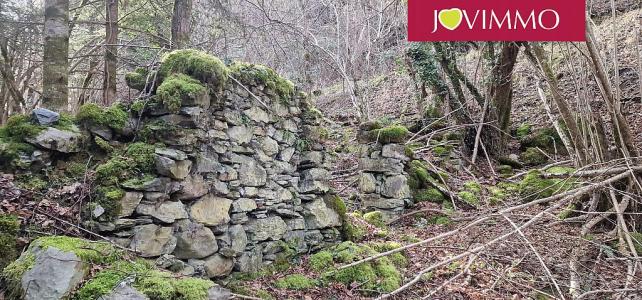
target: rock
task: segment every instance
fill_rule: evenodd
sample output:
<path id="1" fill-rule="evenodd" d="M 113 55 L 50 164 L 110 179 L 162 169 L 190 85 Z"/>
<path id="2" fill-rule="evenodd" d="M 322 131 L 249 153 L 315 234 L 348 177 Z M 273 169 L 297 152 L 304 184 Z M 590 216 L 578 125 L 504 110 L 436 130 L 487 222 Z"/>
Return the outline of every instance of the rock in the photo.
<path id="1" fill-rule="evenodd" d="M 63 251 L 53 247 L 47 247 L 45 250 L 37 246 L 26 254 L 35 256 L 33 267 L 25 272 L 21 280 L 21 286 L 24 300 L 53 300 L 64 299 L 69 296 L 79 283 L 81 283 L 89 268 L 75 253 Z"/>
<path id="2" fill-rule="evenodd" d="M 92 214 L 94 218 L 98 218 L 104 214 L 105 213 L 105 209 L 99 204 L 96 204 L 92 212 Z"/>
<path id="3" fill-rule="evenodd" d="M 182 151 L 170 148 L 156 148 L 155 150 L 155 154 L 175 160 L 179 161 L 188 159 L 188 157 L 186 153 Z"/>
<path id="4" fill-rule="evenodd" d="M 401 174 L 403 170 L 403 164 L 399 160 L 391 158 L 379 159 L 361 158 L 359 162 L 359 166 L 360 170 L 369 172 L 390 174 L 394 175 Z"/>
<path id="5" fill-rule="evenodd" d="M 259 122 L 266 123 L 270 122 L 270 117 L 265 111 L 260 108 L 256 106 L 253 106 L 253 107 L 244 111 L 244 114 L 252 120 L 256 122 Z"/>
<path id="6" fill-rule="evenodd" d="M 155 155 L 155 164 L 157 173 L 161 175 L 170 177 L 170 178 L 178 180 L 182 180 L 188 176 L 191 170 L 192 164 L 191 160 L 181 160 L 177 161 L 167 157 L 159 155 Z"/>
<path id="7" fill-rule="evenodd" d="M 316 168 L 306 170 L 301 173 L 301 180 L 299 184 L 299 192 L 304 193 L 324 193 L 328 192 L 330 188 L 328 184 L 330 174 L 328 170 Z"/>
<path id="8" fill-rule="evenodd" d="M 130 190 L 149 192 L 168 192 L 171 181 L 168 177 L 156 177 L 154 178 L 143 178 L 143 180 L 129 180 L 121 184 L 123 187 Z"/>
<path id="9" fill-rule="evenodd" d="M 281 151 L 278 158 L 282 161 L 287 162 L 288 162 L 292 159 L 293 155 L 295 152 L 295 148 L 289 147 L 291 148 L 287 148 Z"/>
<path id="10" fill-rule="evenodd" d="M 362 196 L 362 207 L 367 208 L 384 209 L 388 209 L 403 208 L 405 205 L 405 199 L 392 199 L 384 198 L 377 194 L 367 194 Z"/>
<path id="11" fill-rule="evenodd" d="M 273 240 L 277 240 L 281 239 L 283 235 L 287 232 L 287 224 L 279 217 L 273 216 L 275 217 L 271 217 L 260 219 L 253 219 L 247 224 L 245 228 L 248 233 L 251 233 L 250 237 L 254 241 L 264 241 L 269 239 Z"/>
<path id="12" fill-rule="evenodd" d="M 111 129 L 109 127 L 105 126 L 104 126 L 93 125 L 89 127 L 89 131 L 93 134 L 107 141 L 111 140 L 113 137 L 113 133 Z"/>
<path id="13" fill-rule="evenodd" d="M 233 207 L 232 212 L 236 213 L 241 212 L 249 212 L 254 210 L 257 209 L 257 205 L 255 201 L 251 199 L 245 198 L 241 198 L 241 199 L 234 201 L 233 205 L 231 206 Z"/>
<path id="14" fill-rule="evenodd" d="M 225 182 L 233 181 L 238 179 L 238 172 L 233 168 L 229 166 L 224 165 L 220 171 L 219 169 L 219 175 L 218 179 Z"/>
<path id="15" fill-rule="evenodd" d="M 131 216 L 138 206 L 143 198 L 144 194 L 140 192 L 126 192 L 122 199 L 120 200 L 120 204 L 121 208 L 118 217 L 126 217 Z"/>
<path id="16" fill-rule="evenodd" d="M 216 254 L 211 256 L 204 260 L 204 266 L 206 273 L 209 278 L 218 278 L 223 277 L 229 275 L 232 271 L 234 267 L 234 260 L 219 254 Z"/>
<path id="17" fill-rule="evenodd" d="M 411 197 L 409 185 L 408 185 L 406 176 L 402 175 L 398 175 L 396 176 L 392 176 L 385 178 L 384 183 L 381 190 L 381 194 L 387 197 L 401 199 L 409 198 Z"/>
<path id="18" fill-rule="evenodd" d="M 158 204 L 152 204 L 142 203 L 136 208 L 136 212 L 141 215 L 146 215 L 151 216 L 155 218 L 164 223 L 173 223 L 177 220 L 183 219 L 187 219 L 189 217 L 187 212 L 183 203 L 179 201 L 175 202 L 165 202 Z"/>
<path id="19" fill-rule="evenodd" d="M 372 193 L 376 192 L 377 182 L 376 178 L 370 173 L 363 173 L 360 175 L 359 182 L 359 190 L 363 193 Z"/>
<path id="20" fill-rule="evenodd" d="M 318 199 L 310 203 L 304 205 L 305 209 L 304 214 L 307 229 L 320 229 L 332 227 L 337 227 L 342 225 L 341 218 L 337 212 L 327 207 L 325 202 L 322 198 L 318 198 Z"/>
<path id="21" fill-rule="evenodd" d="M 246 144 L 250 142 L 253 136 L 253 128 L 248 127 L 244 126 L 233 126 L 227 130 L 227 135 L 230 139 L 231 140 L 239 144 L 240 145 Z"/>
<path id="22" fill-rule="evenodd" d="M 58 122 L 60 118 L 60 114 L 56 112 L 47 109 L 41 108 L 37 108 L 32 111 L 32 119 L 36 121 L 37 124 L 44 126 L 49 126 L 54 124 Z"/>
<path id="23" fill-rule="evenodd" d="M 176 247 L 174 251 L 175 256 L 180 259 L 191 259 L 195 258 L 197 259 L 204 258 L 218 252 L 218 246 L 213 232 L 208 228 L 196 223 L 190 223 L 185 229 L 176 235 L 177 240 Z"/>
<path id="24" fill-rule="evenodd" d="M 248 242 L 246 233 L 242 225 L 234 225 L 229 228 L 228 232 L 230 240 L 230 244 L 229 248 L 221 249 L 221 254 L 231 257 L 235 257 L 240 255 L 244 251 L 246 247 Z"/>
<path id="25" fill-rule="evenodd" d="M 113 289 L 111 293 L 105 296 L 100 297 L 99 300 L 149 300 L 149 298 L 134 288 L 128 285 L 121 283 Z"/>
<path id="26" fill-rule="evenodd" d="M 171 254 L 176 246 L 176 239 L 173 235 L 173 228 L 169 227 L 162 227 L 152 224 L 137 226 L 134 230 L 134 236 L 130 244 L 130 248 L 140 253 L 140 256 L 147 258 L 152 257 L 157 257 L 164 254 Z"/>
<path id="27" fill-rule="evenodd" d="M 195 93 L 190 93 L 190 95 L 183 95 L 181 103 L 182 106 L 187 107 L 193 107 L 197 106 L 203 108 L 203 109 L 207 109 L 209 108 L 211 104 L 211 100 L 209 92 L 207 90 L 203 90 L 205 91 L 199 93 L 193 94 Z"/>
<path id="28" fill-rule="evenodd" d="M 60 130 L 52 127 L 48 127 L 42 131 L 34 138 L 25 138 L 26 141 L 39 147 L 63 153 L 76 153 L 81 151 L 82 149 L 83 136 L 77 132 Z"/>
<path id="29" fill-rule="evenodd" d="M 254 160 L 252 159 L 244 163 L 242 163 L 238 171 L 238 174 L 241 185 L 253 187 L 257 187 L 265 185 L 267 181 L 267 173 L 265 169 Z"/>
<path id="30" fill-rule="evenodd" d="M 216 285 L 215 285 L 208 290 L 208 299 L 206 300 L 228 300 L 236 298 L 236 297 L 232 295 L 231 291 L 220 286 Z"/>
<path id="31" fill-rule="evenodd" d="M 228 223 L 230 220 L 230 208 L 232 204 L 232 200 L 217 197 L 210 195 L 208 195 L 199 200 L 192 205 L 190 209 L 190 215 L 194 221 L 201 223 L 207 226 L 216 226 Z"/>
<path id="32" fill-rule="evenodd" d="M 386 158 L 390 158 L 399 159 L 405 161 L 411 160 L 410 159 L 405 153 L 406 149 L 406 145 L 394 144 L 387 144 L 382 147 L 382 157 Z"/>
<path id="33" fill-rule="evenodd" d="M 212 158 L 208 157 L 202 154 L 198 154 L 196 157 L 196 165 L 195 169 L 196 173 L 214 173 L 221 169 L 222 167 L 214 153 L 214 156 L 216 157 Z"/>
<path id="34" fill-rule="evenodd" d="M 203 177 L 199 175 L 192 175 L 185 178 L 181 183 L 181 187 L 180 191 L 176 195 L 177 200 L 193 200 L 201 197 L 205 195 L 209 192 L 209 189 L 205 182 Z"/>
<path id="35" fill-rule="evenodd" d="M 277 142 L 269 137 L 264 137 L 266 138 L 261 139 L 261 147 L 263 151 L 266 155 L 271 157 L 276 154 L 279 153 L 279 146 Z"/>
<path id="36" fill-rule="evenodd" d="M 263 260 L 262 249 L 260 246 L 256 246 L 253 250 L 245 252 L 237 259 L 235 266 L 236 270 L 242 273 L 253 273 L 257 272 L 261 269 Z"/>

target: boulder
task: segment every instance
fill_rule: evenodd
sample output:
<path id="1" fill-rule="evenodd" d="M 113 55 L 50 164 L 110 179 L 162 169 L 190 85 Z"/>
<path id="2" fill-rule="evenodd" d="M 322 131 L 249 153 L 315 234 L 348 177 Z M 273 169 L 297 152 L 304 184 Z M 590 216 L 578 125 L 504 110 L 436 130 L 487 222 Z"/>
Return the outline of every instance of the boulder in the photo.
<path id="1" fill-rule="evenodd" d="M 30 143 L 39 147 L 63 153 L 76 153 L 82 151 L 83 138 L 82 134 L 78 132 L 60 130 L 52 127 L 48 127 L 42 131 L 34 138 L 26 138 L 25 140 Z"/>
<path id="2" fill-rule="evenodd" d="M 223 277 L 228 275 L 232 272 L 234 265 L 234 260 L 219 254 L 216 254 L 211 256 L 204 260 L 204 268 L 208 277 L 211 278 L 218 278 Z"/>
<path id="3" fill-rule="evenodd" d="M 131 216 L 138 206 L 143 198 L 144 194 L 140 192 L 125 192 L 125 194 L 120 201 L 121 211 L 120 209 L 119 217 L 126 217 Z"/>
<path id="4" fill-rule="evenodd" d="M 283 235 L 287 232 L 288 228 L 286 223 L 279 217 L 275 216 L 261 219 L 253 219 L 247 224 L 245 228 L 248 233 L 251 233 L 250 237 L 254 241 L 277 240 L 281 239 Z"/>
<path id="5" fill-rule="evenodd" d="M 304 193 L 324 193 L 328 192 L 330 188 L 328 184 L 330 174 L 328 170 L 316 168 L 306 170 L 301 173 L 301 180 L 299 184 L 299 192 Z"/>
<path id="6" fill-rule="evenodd" d="M 241 185 L 245 186 L 256 187 L 262 186 L 266 184 L 267 180 L 267 173 L 265 169 L 254 160 L 252 159 L 241 164 L 241 165 L 238 171 L 238 174 Z"/>
<path id="7" fill-rule="evenodd" d="M 33 267 L 24 273 L 21 280 L 21 286 L 24 300 L 53 300 L 64 299 L 69 296 L 74 289 L 82 282 L 88 270 L 89 266 L 80 259 L 75 253 L 65 251 L 52 247 L 47 247 L 45 250 L 37 246 L 25 255 L 33 255 L 34 258 Z"/>
<path id="8" fill-rule="evenodd" d="M 174 251 L 175 256 L 180 259 L 198 259 L 207 257 L 217 252 L 218 248 L 217 242 L 214 234 L 210 229 L 200 224 L 194 223 L 190 223 L 189 225 L 176 235 L 177 240 L 176 247 Z"/>
<path id="9" fill-rule="evenodd" d="M 187 212 L 183 203 L 179 201 L 174 202 L 165 202 L 158 204 L 154 204 L 142 203 L 136 208 L 136 212 L 141 215 L 151 216 L 160 221 L 164 223 L 173 223 L 177 220 L 183 219 L 187 219 L 189 217 Z"/>
<path id="10" fill-rule="evenodd" d="M 383 184 L 381 191 L 382 195 L 387 197 L 401 199 L 410 198 L 411 196 L 410 189 L 407 181 L 407 177 L 403 175 L 394 176 L 386 177 Z"/>
<path id="11" fill-rule="evenodd" d="M 342 225 L 341 217 L 339 215 L 334 209 L 328 208 L 325 202 L 322 198 L 318 198 L 318 199 L 309 203 L 304 205 L 304 216 L 307 229 L 321 229 L 333 227 L 338 227 Z"/>
<path id="12" fill-rule="evenodd" d="M 140 256 L 147 258 L 160 256 L 164 254 L 171 254 L 176 246 L 176 239 L 173 235 L 173 228 L 169 227 L 162 227 L 152 224 L 137 226 L 134 230 L 134 236 L 130 244 L 130 248 L 140 253 Z"/>
<path id="13" fill-rule="evenodd" d="M 32 119 L 38 124 L 44 126 L 49 126 L 54 124 L 58 122 L 60 118 L 60 114 L 56 112 L 47 109 L 41 108 L 37 108 L 32 111 Z"/>
<path id="14" fill-rule="evenodd" d="M 191 170 L 192 164 L 191 160 L 176 160 L 160 155 L 155 155 L 155 164 L 157 173 L 161 175 L 170 177 L 170 178 L 178 180 L 182 180 L 186 178 L 189 174 Z"/>
<path id="15" fill-rule="evenodd" d="M 230 220 L 230 209 L 233 201 L 225 198 L 219 198 L 212 195 L 207 195 L 193 204 L 190 208 L 190 217 L 196 222 L 201 223 L 207 226 L 216 226 L 228 223 Z"/>

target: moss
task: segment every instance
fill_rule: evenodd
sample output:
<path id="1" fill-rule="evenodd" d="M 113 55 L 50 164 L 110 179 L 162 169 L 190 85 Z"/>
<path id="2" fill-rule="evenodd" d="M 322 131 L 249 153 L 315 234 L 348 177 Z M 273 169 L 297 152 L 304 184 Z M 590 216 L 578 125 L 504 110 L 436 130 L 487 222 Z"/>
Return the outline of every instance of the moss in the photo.
<path id="1" fill-rule="evenodd" d="M 23 189 L 37 191 L 41 191 L 46 189 L 49 187 L 49 183 L 41 178 L 41 177 L 34 175 L 27 175 L 25 176 L 19 176 L 18 185 L 19 187 Z M 21 177 L 26 177 L 24 178 Z"/>
<path id="2" fill-rule="evenodd" d="M 568 175 L 572 174 L 577 171 L 576 170 L 575 168 L 560 166 L 555 166 L 547 169 L 544 171 L 548 174 L 555 175 Z"/>
<path id="3" fill-rule="evenodd" d="M 536 148 L 529 148 L 519 156 L 521 157 L 520 158 L 523 163 L 530 166 L 539 165 L 546 163 L 548 161 L 548 157 L 541 152 L 541 151 Z"/>
<path id="4" fill-rule="evenodd" d="M 5 295 L 10 299 L 21 299 L 22 291 L 21 284 L 21 280 L 25 272 L 31 269 L 35 263 L 35 257 L 32 253 L 28 252 L 24 252 L 18 260 L 12 262 L 7 266 L 6 266 L 2 272 L 2 278 L 4 281 L 7 291 Z"/>
<path id="5" fill-rule="evenodd" d="M 557 144 L 557 148 L 561 148 L 562 142 L 560 136 L 554 128 L 545 128 L 536 131 L 533 133 L 522 138 L 520 142 L 523 148 L 538 147 L 549 150 L 554 150 Z"/>
<path id="6" fill-rule="evenodd" d="M 167 54 L 163 59 L 159 71 L 159 77 L 163 80 L 173 74 L 182 73 L 209 85 L 215 91 L 220 91 L 226 82 L 229 74 L 229 70 L 222 61 L 218 58 L 201 51 L 189 49 L 177 50 Z"/>
<path id="7" fill-rule="evenodd" d="M 179 280 L 175 280 L 173 284 L 176 291 L 176 297 L 171 299 L 192 300 L 204 300 L 208 299 L 208 290 L 215 285 L 212 281 L 196 278 L 184 278 Z"/>
<path id="8" fill-rule="evenodd" d="M 251 83 L 255 82 L 263 85 L 267 88 L 277 93 L 281 101 L 287 103 L 293 97 L 295 88 L 292 82 L 280 76 L 273 70 L 265 66 L 238 62 L 234 62 L 230 67 L 231 75 L 235 78 L 243 83 Z"/>
<path id="9" fill-rule="evenodd" d="M 130 110 L 136 114 L 136 115 L 140 115 L 143 114 L 144 111 L 147 106 L 147 100 L 135 100 L 130 106 Z"/>
<path id="10" fill-rule="evenodd" d="M 558 214 L 558 218 L 561 220 L 564 220 L 569 218 L 574 212 L 577 209 L 576 204 L 572 204 L 574 203 L 570 204 L 563 210 Z"/>
<path id="11" fill-rule="evenodd" d="M 354 222 L 352 218 L 347 218 L 343 225 L 342 229 L 342 233 L 345 240 L 350 241 L 357 242 L 363 240 L 368 233 L 367 228 L 355 222 Z"/>
<path id="12" fill-rule="evenodd" d="M 326 270 L 327 270 L 333 267 L 333 256 L 331 252 L 327 251 L 321 251 L 311 256 L 309 260 L 309 265 L 312 270 L 316 272 L 320 272 Z"/>
<path id="13" fill-rule="evenodd" d="M 432 189 L 427 189 L 421 190 L 415 193 L 414 195 L 414 199 L 415 203 L 425 202 L 442 203 L 446 199 L 444 195 L 439 190 L 435 188 L 430 188 Z"/>
<path id="14" fill-rule="evenodd" d="M 471 192 L 467 191 L 462 191 L 458 193 L 458 196 L 465 202 L 475 207 L 477 207 L 478 206 L 480 202 L 478 196 Z"/>
<path id="15" fill-rule="evenodd" d="M 114 185 L 118 183 L 121 179 L 126 178 L 132 163 L 128 160 L 124 158 L 120 157 L 113 157 L 108 161 L 96 167 L 96 180 L 98 184 L 103 185 Z"/>
<path id="16" fill-rule="evenodd" d="M 420 160 L 414 160 L 409 163 L 407 168 L 408 178 L 408 183 L 411 189 L 415 190 L 429 188 L 429 184 L 433 179 L 430 174 L 430 173 L 426 167 Z"/>
<path id="17" fill-rule="evenodd" d="M 94 242 L 83 239 L 64 236 L 49 236 L 45 237 L 39 238 L 32 243 L 44 249 L 51 247 L 56 248 L 62 251 L 75 253 L 83 262 L 95 264 L 105 264 L 112 263 L 120 259 L 123 255 L 122 251 L 115 248 L 112 244 L 103 242 Z"/>
<path id="18" fill-rule="evenodd" d="M 386 226 L 384 219 L 383 213 L 379 211 L 373 211 L 367 213 L 363 215 L 363 219 L 370 224 L 379 228 L 385 228 Z"/>
<path id="19" fill-rule="evenodd" d="M 147 68 L 139 67 L 132 72 L 130 72 L 125 75 L 125 79 L 127 86 L 133 89 L 141 91 L 144 89 L 147 83 L 147 79 L 149 72 Z"/>
<path id="20" fill-rule="evenodd" d="M 636 232 L 630 232 L 630 237 L 631 237 L 635 248 L 637 253 L 640 254 L 642 253 L 642 233 Z"/>
<path id="21" fill-rule="evenodd" d="M 0 165 L 9 166 L 14 160 L 18 159 L 21 155 L 30 156 L 35 151 L 35 147 L 27 143 L 10 141 L 4 144 L 0 139 Z"/>
<path id="22" fill-rule="evenodd" d="M 508 176 L 513 174 L 513 167 L 509 165 L 500 165 L 497 169 L 500 175 Z"/>
<path id="23" fill-rule="evenodd" d="M 402 245 L 397 242 L 391 241 L 385 242 L 373 243 L 369 245 L 376 251 L 381 253 L 401 248 Z M 407 266 L 408 262 L 406 257 L 403 252 L 397 252 L 387 256 L 389 259 L 396 267 L 403 267 Z"/>
<path id="24" fill-rule="evenodd" d="M 207 88 L 198 81 L 184 74 L 174 74 L 166 78 L 158 88 L 156 93 L 158 98 L 166 109 L 170 112 L 175 113 L 179 112 L 184 100 L 192 98 L 196 98 L 203 94 L 207 93 Z"/>
<path id="25" fill-rule="evenodd" d="M 73 162 L 68 162 L 65 168 L 65 173 L 68 177 L 75 178 L 79 178 L 84 176 L 87 170 L 87 165 L 83 163 L 75 162 L 71 161 Z"/>
<path id="26" fill-rule="evenodd" d="M 502 202 L 508 197 L 508 193 L 502 189 L 498 187 L 494 186 L 496 187 L 489 187 L 488 190 L 490 192 L 490 196 L 489 201 L 491 205 L 496 205 Z"/>
<path id="27" fill-rule="evenodd" d="M 392 263 L 389 258 L 385 257 L 374 262 L 376 272 L 379 278 L 378 283 L 379 290 L 387 293 L 395 290 L 401 286 L 402 279 L 399 271 Z"/>
<path id="28" fill-rule="evenodd" d="M 135 189 L 140 189 L 148 184 L 157 178 L 152 175 L 143 175 L 145 176 L 129 179 L 123 182 L 122 183 L 121 185 L 126 188 L 137 190 Z"/>
<path id="29" fill-rule="evenodd" d="M 469 181 L 469 182 L 464 183 L 464 187 L 466 190 L 478 195 L 482 192 L 482 186 L 477 182 L 473 181 Z"/>
<path id="30" fill-rule="evenodd" d="M 135 163 L 138 170 L 142 172 L 153 172 L 155 169 L 155 152 L 156 146 L 152 145 L 143 142 L 139 142 L 130 145 L 126 151 L 126 156 L 131 158 Z"/>
<path id="31" fill-rule="evenodd" d="M 18 138 L 22 138 L 35 137 L 46 127 L 37 125 L 32 123 L 30 116 L 26 115 L 15 115 L 10 117 L 9 118 L 5 126 L 3 135 L 5 135 L 8 137 Z"/>
<path id="32" fill-rule="evenodd" d="M 107 141 L 98 136 L 95 136 L 94 139 L 95 145 L 99 147 L 98 148 L 107 153 L 110 153 L 114 151 L 114 147 L 110 145 Z"/>
<path id="33" fill-rule="evenodd" d="M 559 179 L 552 179 L 542 178 L 541 172 L 537 170 L 534 170 L 529 172 L 519 184 L 518 190 L 520 195 L 525 202 L 533 201 L 539 199 L 549 197 L 556 193 L 564 192 L 569 190 L 574 187 L 574 182 L 568 181 L 563 181 Z"/>
<path id="34" fill-rule="evenodd" d="M 20 223 L 17 217 L 13 215 L 0 214 L 0 251 L 3 255 L 0 258 L 0 270 L 4 269 L 8 265 L 16 259 L 17 255 L 16 242 L 18 234 L 20 227 Z"/>
<path id="35" fill-rule="evenodd" d="M 252 294 L 258 298 L 265 300 L 272 300 L 276 299 L 275 297 L 271 295 L 268 291 L 260 289 L 253 292 L 255 293 Z"/>
<path id="36" fill-rule="evenodd" d="M 532 128 L 531 124 L 527 123 L 523 123 L 523 124 L 519 126 L 516 130 L 516 134 L 519 139 L 526 137 L 529 134 L 531 133 L 531 128 Z"/>
<path id="37" fill-rule="evenodd" d="M 403 142 L 410 133 L 406 127 L 401 125 L 393 125 L 379 129 L 376 129 L 369 132 L 369 136 L 371 140 L 386 144 L 387 143 L 398 143 Z"/>
<path id="38" fill-rule="evenodd" d="M 138 134 L 141 139 L 142 140 L 149 143 L 164 140 L 166 136 L 175 134 L 180 128 L 176 126 L 163 120 L 155 120 L 144 125 Z"/>
<path id="39" fill-rule="evenodd" d="M 436 156 L 443 157 L 450 155 L 450 152 L 446 147 L 442 146 L 437 146 L 432 149 L 432 151 Z"/>
<path id="40" fill-rule="evenodd" d="M 93 103 L 89 103 L 80 107 L 79 111 L 76 116 L 76 120 L 81 123 L 90 126 L 94 125 L 97 126 L 103 126 L 118 130 L 122 130 L 127 124 L 129 116 L 121 104 L 115 104 L 107 108 L 103 108 Z"/>
<path id="41" fill-rule="evenodd" d="M 315 287 L 317 285 L 317 281 L 309 278 L 303 275 L 297 274 L 292 274 L 294 275 L 289 275 L 283 278 L 276 280 L 275 285 L 278 288 L 292 290 L 304 290 Z"/>
<path id="42" fill-rule="evenodd" d="M 376 284 L 377 278 L 377 274 L 371 263 L 365 263 L 338 271 L 332 275 L 332 280 L 337 281 L 346 285 L 346 286 L 350 286 L 353 284 L 360 285 L 363 289 L 377 288 Z"/>

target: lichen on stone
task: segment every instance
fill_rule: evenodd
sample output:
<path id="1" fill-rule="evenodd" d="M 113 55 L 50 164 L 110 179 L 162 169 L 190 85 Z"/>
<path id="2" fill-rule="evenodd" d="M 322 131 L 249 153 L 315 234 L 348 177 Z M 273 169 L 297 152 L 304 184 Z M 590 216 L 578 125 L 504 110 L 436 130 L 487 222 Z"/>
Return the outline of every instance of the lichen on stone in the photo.
<path id="1" fill-rule="evenodd" d="M 184 74 L 172 74 L 167 77 L 158 88 L 156 94 L 158 98 L 169 112 L 178 113 L 184 100 L 188 98 L 195 98 L 207 92 L 207 88 L 200 83 L 199 81 Z"/>

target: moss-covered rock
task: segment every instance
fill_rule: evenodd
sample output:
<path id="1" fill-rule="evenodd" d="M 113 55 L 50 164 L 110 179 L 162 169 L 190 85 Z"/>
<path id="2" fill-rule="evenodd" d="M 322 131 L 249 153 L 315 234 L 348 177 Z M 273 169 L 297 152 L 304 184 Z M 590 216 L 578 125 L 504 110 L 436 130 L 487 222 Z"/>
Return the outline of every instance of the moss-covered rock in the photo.
<path id="1" fill-rule="evenodd" d="M 309 278 L 303 275 L 297 274 L 292 274 L 294 275 L 289 275 L 283 278 L 276 280 L 275 285 L 277 288 L 293 290 L 304 290 L 315 287 L 318 283 L 317 281 Z"/>
<path id="2" fill-rule="evenodd" d="M 348 215 L 347 216 L 343 224 L 342 231 L 343 236 L 345 240 L 354 242 L 358 242 L 364 239 L 368 233 L 368 230 L 365 225 L 361 223 L 367 222 L 361 218 L 363 216 L 359 216 L 353 213 Z"/>
<path id="3" fill-rule="evenodd" d="M 311 269 L 316 272 L 321 272 L 329 269 L 333 267 L 333 256 L 330 251 L 324 250 L 310 256 L 309 262 L 308 262 Z"/>
<path id="4" fill-rule="evenodd" d="M 409 187 L 413 190 L 418 190 L 423 189 L 430 188 L 430 182 L 434 181 L 430 173 L 427 168 L 422 161 L 418 160 L 413 160 L 407 165 L 406 171 L 408 174 L 408 181 Z"/>
<path id="5" fill-rule="evenodd" d="M 17 258 L 16 240 L 17 240 L 20 224 L 18 218 L 14 215 L 0 214 L 0 253 L 2 253 L 2 257 L 0 257 L 0 270 L 3 269 Z"/>
<path id="6" fill-rule="evenodd" d="M 251 84 L 253 83 L 263 85 L 267 88 L 275 92 L 279 97 L 281 102 L 287 103 L 294 96 L 295 87 L 293 83 L 277 74 L 274 70 L 265 66 L 240 62 L 235 62 L 230 66 L 231 76 L 243 83 Z"/>
<path id="7" fill-rule="evenodd" d="M 78 122 L 87 126 L 102 126 L 114 129 L 118 131 L 123 129 L 126 125 L 129 117 L 129 114 L 121 104 L 115 104 L 107 108 L 103 108 L 93 103 L 89 103 L 80 107 L 80 108 L 76 116 Z"/>
<path id="8" fill-rule="evenodd" d="M 373 211 L 371 212 L 366 213 L 363 215 L 363 219 L 370 224 L 379 228 L 384 228 L 387 226 L 386 225 L 384 221 L 384 216 L 382 212 L 380 211 Z"/>
<path id="9" fill-rule="evenodd" d="M 153 78 L 153 74 L 150 76 L 148 69 L 143 67 L 138 67 L 132 72 L 130 72 L 125 75 L 125 79 L 127 86 L 133 89 L 141 91 L 144 90 L 147 84 L 147 80 L 148 76 Z"/>
<path id="10" fill-rule="evenodd" d="M 210 104 L 210 101 L 207 88 L 201 84 L 198 80 L 192 78 L 184 74 L 172 74 L 167 77 L 158 88 L 156 94 L 166 110 L 172 113 L 178 113 L 181 107 L 185 105 L 196 106 L 200 106 L 204 108 L 208 108 Z"/>
<path id="11" fill-rule="evenodd" d="M 407 137 L 411 132 L 404 126 L 400 125 L 392 125 L 386 127 L 369 131 L 368 136 L 371 141 L 377 141 L 384 144 L 391 143 L 399 143 L 404 142 Z"/>
<path id="12" fill-rule="evenodd" d="M 446 198 L 443 194 L 442 192 L 435 188 L 429 188 L 431 189 L 426 189 L 417 191 L 414 195 L 414 199 L 415 203 L 425 202 L 440 203 L 441 203 L 446 200 Z"/>
<path id="13" fill-rule="evenodd" d="M 185 74 L 203 83 L 206 83 L 212 92 L 221 92 L 229 76 L 229 70 L 221 60 L 204 52 L 191 49 L 184 50 L 177 50 L 167 54 L 163 59 L 159 71 L 159 77 L 164 80 L 173 74 Z"/>
<path id="14" fill-rule="evenodd" d="M 472 206 L 477 207 L 480 203 L 479 197 L 473 193 L 469 191 L 462 191 L 458 193 L 458 197 L 460 198 L 466 203 Z"/>
<path id="15" fill-rule="evenodd" d="M 545 163 L 548 161 L 548 157 L 546 155 L 536 148 L 528 148 L 521 154 L 520 158 L 523 163 L 530 166 L 540 165 Z"/>
<path id="16" fill-rule="evenodd" d="M 545 128 L 544 129 L 540 129 L 520 139 L 520 142 L 523 149 L 537 147 L 551 151 L 556 149 L 560 150 L 564 148 L 560 137 L 555 128 Z"/>
<path id="17" fill-rule="evenodd" d="M 142 172 L 151 172 L 155 170 L 155 152 L 156 146 L 141 142 L 140 142 L 129 145 L 126 151 L 126 156 L 131 158 L 135 163 L 138 170 Z"/>
<path id="18" fill-rule="evenodd" d="M 547 198 L 557 193 L 561 193 L 569 190 L 573 188 L 575 184 L 575 182 L 571 180 L 564 180 L 548 178 L 543 177 L 540 171 L 536 170 L 531 170 L 519 184 L 519 194 L 523 201 L 528 202 L 543 198 Z"/>
<path id="19" fill-rule="evenodd" d="M 523 124 L 519 126 L 516 130 L 516 136 L 521 139 L 522 138 L 526 137 L 527 135 L 531 133 L 531 131 L 532 125 L 528 123 L 523 123 Z"/>
<path id="20" fill-rule="evenodd" d="M 509 165 L 500 165 L 497 169 L 497 171 L 500 175 L 505 176 L 509 176 L 514 174 L 513 169 L 513 167 Z"/>

